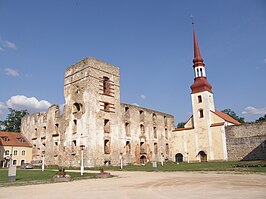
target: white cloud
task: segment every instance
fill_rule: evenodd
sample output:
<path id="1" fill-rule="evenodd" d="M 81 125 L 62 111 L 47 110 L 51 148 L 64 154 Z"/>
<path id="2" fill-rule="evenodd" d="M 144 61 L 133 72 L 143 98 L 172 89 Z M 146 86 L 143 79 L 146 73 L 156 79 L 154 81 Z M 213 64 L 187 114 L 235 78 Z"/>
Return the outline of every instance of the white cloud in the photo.
<path id="1" fill-rule="evenodd" d="M 136 103 L 132 103 L 133 104 L 131 105 L 138 106 L 140 105 Z"/>
<path id="2" fill-rule="evenodd" d="M 2 114 L 4 109 L 6 109 L 6 105 L 2 102 L 0 102 L 0 114 Z"/>
<path id="3" fill-rule="evenodd" d="M 9 76 L 13 76 L 14 77 L 19 76 L 19 74 L 17 70 L 10 68 L 5 68 L 5 74 Z"/>
<path id="4" fill-rule="evenodd" d="M 250 107 L 246 107 L 242 113 L 242 114 L 251 115 L 259 115 L 266 114 L 266 107 L 264 108 L 257 108 L 249 106 Z"/>
<path id="5" fill-rule="evenodd" d="M 142 94 L 141 93 L 140 98 L 142 98 L 144 101 L 146 98 L 146 96 Z"/>
<path id="6" fill-rule="evenodd" d="M 0 37 L 1 48 L 2 50 L 6 48 L 11 49 L 17 49 L 16 45 L 14 45 L 16 44 L 12 42 L 7 40 L 2 40 Z"/>
<path id="7" fill-rule="evenodd" d="M 12 96 L 6 103 L 6 104 L 8 108 L 12 108 L 18 110 L 20 110 L 27 109 L 29 113 L 36 112 L 47 111 L 47 110 L 51 105 L 51 103 L 45 100 L 40 100 L 40 102 L 37 98 L 33 97 L 27 97 L 23 95 L 19 95 L 15 96 Z"/>

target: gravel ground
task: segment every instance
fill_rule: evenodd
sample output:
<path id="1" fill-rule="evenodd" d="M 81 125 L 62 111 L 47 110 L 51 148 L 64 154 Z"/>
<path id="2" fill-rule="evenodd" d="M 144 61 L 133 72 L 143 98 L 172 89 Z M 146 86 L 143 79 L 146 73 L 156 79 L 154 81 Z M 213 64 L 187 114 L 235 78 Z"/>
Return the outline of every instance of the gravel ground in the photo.
<path id="1" fill-rule="evenodd" d="M 117 176 L 117 177 L 105 179 L 93 179 L 76 181 L 65 183 L 59 183 L 11 187 L 0 187 L 0 198 L 3 199 L 27 199 L 31 198 L 42 199 L 85 199 L 92 198 L 121 199 L 140 198 L 151 199 L 174 198 L 184 198 L 188 199 L 197 198 L 211 198 L 215 199 L 220 198 L 247 198 L 266 199 L 266 174 L 232 174 L 228 173 L 224 174 L 210 173 L 174 172 L 114 172 L 116 171 L 110 173 Z"/>

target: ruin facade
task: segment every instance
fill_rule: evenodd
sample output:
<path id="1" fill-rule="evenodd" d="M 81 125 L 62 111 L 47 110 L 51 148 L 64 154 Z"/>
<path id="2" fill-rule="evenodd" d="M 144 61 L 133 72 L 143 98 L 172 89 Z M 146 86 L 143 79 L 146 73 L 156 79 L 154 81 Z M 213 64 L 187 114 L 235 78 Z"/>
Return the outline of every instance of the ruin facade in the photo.
<path id="1" fill-rule="evenodd" d="M 150 161 L 160 160 L 161 158 L 168 159 L 172 156 L 170 145 L 171 133 L 174 126 L 174 117 L 168 114 L 128 104 L 124 104 L 120 102 L 120 79 L 119 68 L 93 58 L 87 58 L 66 69 L 64 81 L 64 95 L 65 99 L 64 112 L 62 115 L 57 105 L 51 106 L 46 113 L 38 113 L 25 116 L 22 121 L 22 132 L 31 142 L 33 146 L 33 160 L 45 159 L 45 163 L 51 165 L 80 166 L 81 158 L 83 154 L 84 164 L 85 167 L 108 165 L 119 165 L 123 160 L 123 164 L 144 164 Z"/>

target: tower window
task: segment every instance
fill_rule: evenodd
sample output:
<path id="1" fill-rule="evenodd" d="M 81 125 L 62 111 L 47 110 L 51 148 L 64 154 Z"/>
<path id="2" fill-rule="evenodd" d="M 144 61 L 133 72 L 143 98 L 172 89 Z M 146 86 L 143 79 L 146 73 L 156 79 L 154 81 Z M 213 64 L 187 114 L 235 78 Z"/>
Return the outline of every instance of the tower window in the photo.
<path id="1" fill-rule="evenodd" d="M 104 121 L 104 133 L 110 133 L 110 120 L 106 119 Z"/>
<path id="2" fill-rule="evenodd" d="M 202 96 L 200 94 L 198 97 L 198 103 L 201 103 L 202 101 Z"/>
<path id="3" fill-rule="evenodd" d="M 80 103 L 74 103 L 73 106 L 73 114 L 77 113 L 81 110 L 82 106 Z"/>
<path id="4" fill-rule="evenodd" d="M 108 77 L 103 77 L 103 93 L 107 95 L 110 95 L 110 81 Z"/>
<path id="5" fill-rule="evenodd" d="M 200 68 L 200 76 L 203 76 L 202 68 Z"/>
<path id="6" fill-rule="evenodd" d="M 200 109 L 199 112 L 199 118 L 203 118 L 204 116 L 203 109 Z"/>
<path id="7" fill-rule="evenodd" d="M 104 111 L 108 112 L 110 107 L 110 104 L 106 102 L 104 104 Z"/>

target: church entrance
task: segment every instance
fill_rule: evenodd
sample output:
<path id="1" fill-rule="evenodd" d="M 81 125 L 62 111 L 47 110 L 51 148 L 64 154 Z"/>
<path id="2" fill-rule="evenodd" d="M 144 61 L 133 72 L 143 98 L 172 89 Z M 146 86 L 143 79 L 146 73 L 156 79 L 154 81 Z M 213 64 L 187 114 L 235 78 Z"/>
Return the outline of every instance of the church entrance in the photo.
<path id="1" fill-rule="evenodd" d="M 199 157 L 200 155 L 200 162 L 207 162 L 207 155 L 204 151 L 200 151 L 198 154 Z"/>
<path id="2" fill-rule="evenodd" d="M 183 162 L 183 155 L 181 153 L 177 153 L 175 156 L 175 161 L 178 162 Z"/>

